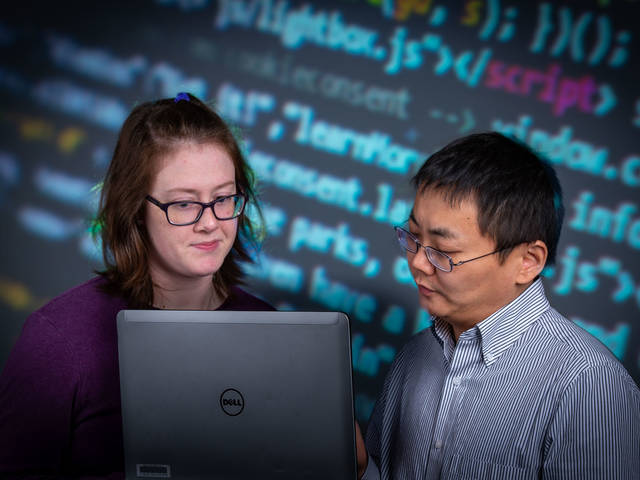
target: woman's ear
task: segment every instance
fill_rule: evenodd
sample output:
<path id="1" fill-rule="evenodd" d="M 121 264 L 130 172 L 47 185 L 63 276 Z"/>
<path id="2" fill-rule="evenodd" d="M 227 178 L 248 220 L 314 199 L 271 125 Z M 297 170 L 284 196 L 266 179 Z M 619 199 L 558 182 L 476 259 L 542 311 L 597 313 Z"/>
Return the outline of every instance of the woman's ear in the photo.
<path id="1" fill-rule="evenodd" d="M 548 250 L 546 244 L 540 240 L 536 240 L 536 241 L 525 244 L 524 243 L 521 258 L 521 263 L 517 275 L 516 282 L 519 284 L 527 284 L 532 282 L 541 272 L 545 266 L 548 255 Z"/>

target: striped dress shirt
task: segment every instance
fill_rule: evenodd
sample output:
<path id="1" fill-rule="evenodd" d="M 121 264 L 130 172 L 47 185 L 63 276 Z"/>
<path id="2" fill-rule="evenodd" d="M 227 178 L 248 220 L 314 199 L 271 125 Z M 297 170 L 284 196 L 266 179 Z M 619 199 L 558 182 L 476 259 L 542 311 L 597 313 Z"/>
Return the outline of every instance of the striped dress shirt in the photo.
<path id="1" fill-rule="evenodd" d="M 624 368 L 603 344 L 550 307 L 539 278 L 516 299 L 461 335 L 456 343 L 449 325 L 435 317 L 432 327 L 414 336 L 400 351 L 390 369 L 368 426 L 366 438 L 369 462 L 363 479 L 548 479 L 640 479 L 640 391 Z"/>

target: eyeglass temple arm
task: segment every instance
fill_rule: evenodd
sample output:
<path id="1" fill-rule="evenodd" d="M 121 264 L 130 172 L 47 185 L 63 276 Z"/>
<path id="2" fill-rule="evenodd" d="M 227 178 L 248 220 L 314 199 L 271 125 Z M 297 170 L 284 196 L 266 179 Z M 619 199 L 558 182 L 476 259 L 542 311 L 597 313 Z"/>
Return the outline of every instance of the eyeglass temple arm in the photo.
<path id="1" fill-rule="evenodd" d="M 497 253 L 502 250 L 497 250 L 492 252 L 476 257 L 455 263 L 454 264 L 451 258 L 449 258 L 449 260 L 452 266 L 459 266 L 466 263 Z"/>

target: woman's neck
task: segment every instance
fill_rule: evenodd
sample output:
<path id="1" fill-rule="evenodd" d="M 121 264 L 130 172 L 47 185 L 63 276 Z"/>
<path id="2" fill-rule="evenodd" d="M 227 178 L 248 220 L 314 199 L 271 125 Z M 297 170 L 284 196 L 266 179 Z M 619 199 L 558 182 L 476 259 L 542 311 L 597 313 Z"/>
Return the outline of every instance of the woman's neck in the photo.
<path id="1" fill-rule="evenodd" d="M 174 281 L 170 286 L 163 282 L 153 282 L 154 297 L 153 302 L 154 307 L 162 309 L 189 310 L 215 310 L 222 304 L 225 298 L 217 293 L 212 282 L 211 277 L 204 277 L 195 281 L 189 281 L 178 284 Z"/>

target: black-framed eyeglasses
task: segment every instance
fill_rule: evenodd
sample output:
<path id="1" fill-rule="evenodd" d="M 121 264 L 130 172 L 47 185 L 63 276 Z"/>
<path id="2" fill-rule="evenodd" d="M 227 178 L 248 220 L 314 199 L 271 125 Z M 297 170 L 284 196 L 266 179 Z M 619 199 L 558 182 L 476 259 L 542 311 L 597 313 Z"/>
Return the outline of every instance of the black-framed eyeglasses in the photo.
<path id="1" fill-rule="evenodd" d="M 197 223 L 200 219 L 205 209 L 210 207 L 216 219 L 221 221 L 233 219 L 241 215 L 246 203 L 246 196 L 241 193 L 220 197 L 213 201 L 206 203 L 195 201 L 181 201 L 162 203 L 148 194 L 146 200 L 160 208 L 165 212 L 167 220 L 171 225 L 180 226 L 185 226 Z"/>
<path id="2" fill-rule="evenodd" d="M 422 245 L 409 231 L 397 226 L 394 229 L 396 233 L 398 242 L 403 249 L 413 254 L 417 253 L 420 248 L 424 249 L 427 258 L 432 265 L 438 269 L 445 272 L 451 272 L 455 266 L 459 266 L 466 263 L 482 258 L 486 257 L 507 249 L 512 247 L 503 248 L 471 259 L 465 260 L 455 263 L 451 257 L 445 253 L 438 250 L 430 246 Z"/>

